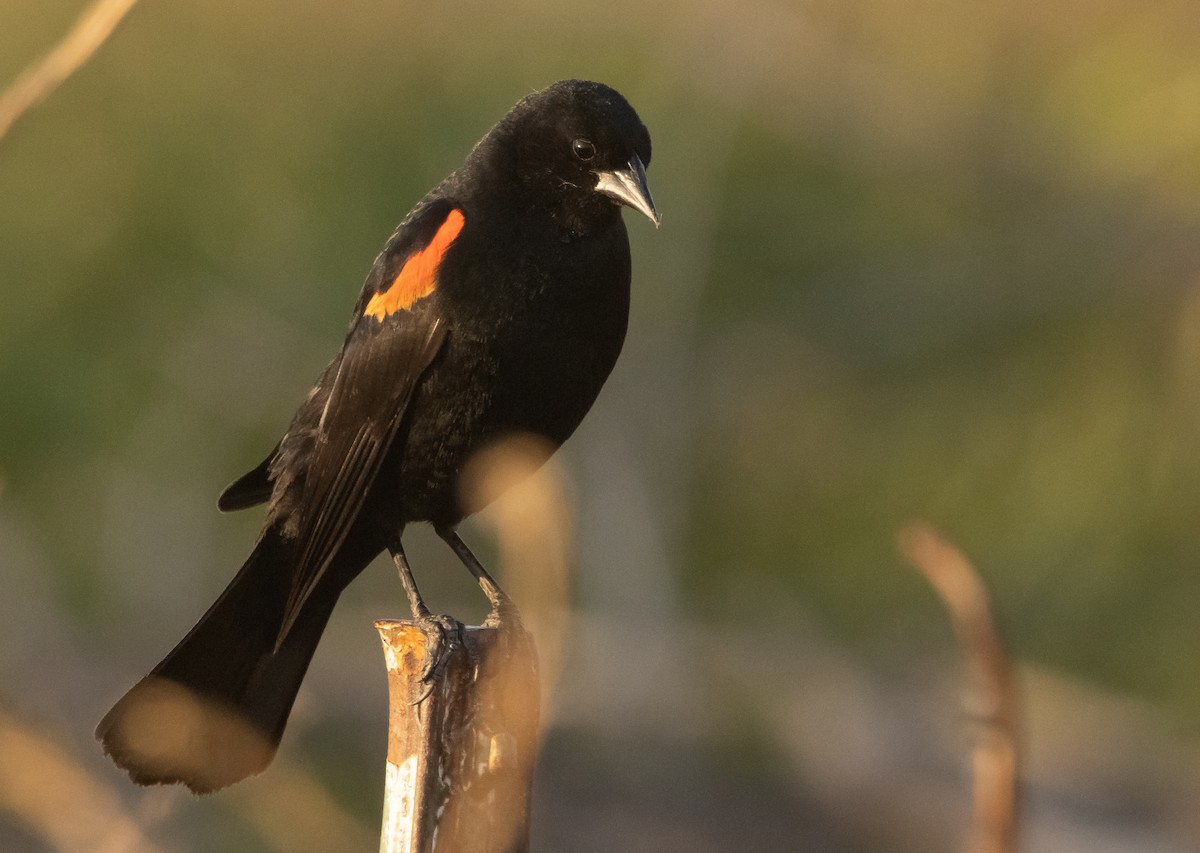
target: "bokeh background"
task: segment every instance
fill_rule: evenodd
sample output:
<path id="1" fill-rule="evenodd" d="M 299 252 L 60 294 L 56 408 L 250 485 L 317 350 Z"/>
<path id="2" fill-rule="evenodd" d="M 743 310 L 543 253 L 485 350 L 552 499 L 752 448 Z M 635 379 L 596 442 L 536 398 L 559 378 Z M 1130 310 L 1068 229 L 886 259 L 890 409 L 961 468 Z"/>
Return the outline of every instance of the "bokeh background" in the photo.
<path id="1" fill-rule="evenodd" d="M 255 536 L 258 515 L 218 516 L 215 495 L 268 450 L 339 341 L 368 265 L 396 221 L 519 96 L 567 75 L 605 80 L 632 100 L 654 135 L 650 177 L 663 229 L 628 213 L 635 265 L 634 309 L 625 354 L 591 416 L 558 459 L 572 525 L 571 612 L 539 775 L 533 837 L 537 851 L 947 851 L 959 849 L 969 813 L 969 721 L 960 655 L 938 599 L 896 553 L 895 531 L 910 518 L 928 518 L 978 564 L 1019 663 L 1026 731 L 1024 849 L 1049 853 L 1200 850 L 1200 18 L 1185 0 L 974 0 L 498 2 L 143 0 L 90 63 L 0 140 L 0 850 L 374 850 L 382 799 L 386 689 L 373 618 L 405 615 L 404 596 L 384 561 L 349 589 L 319 650 L 276 764 L 264 775 L 211 798 L 134 787 L 100 755 L 90 731 L 111 702 L 180 637 L 232 575 Z M 9 81 L 60 37 L 81 8 L 79 2 L 4 0 L 0 5 L 0 81 Z M 428 532 L 412 531 L 410 553 L 432 604 L 470 620 L 485 609 L 466 575 Z M 485 519 L 464 531 L 494 563 L 499 556 Z"/>

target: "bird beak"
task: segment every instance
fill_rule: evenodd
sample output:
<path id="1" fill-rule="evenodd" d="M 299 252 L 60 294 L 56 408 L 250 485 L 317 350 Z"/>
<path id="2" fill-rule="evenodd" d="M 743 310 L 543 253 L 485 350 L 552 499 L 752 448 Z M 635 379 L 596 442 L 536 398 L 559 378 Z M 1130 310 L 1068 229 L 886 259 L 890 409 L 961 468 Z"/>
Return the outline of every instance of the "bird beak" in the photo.
<path id="1" fill-rule="evenodd" d="M 647 183 L 645 168 L 639 157 L 634 153 L 625 169 L 597 172 L 598 178 L 595 190 L 611 197 L 619 203 L 627 205 L 647 216 L 655 224 L 656 228 L 660 225 L 661 219 L 654 205 Z"/>

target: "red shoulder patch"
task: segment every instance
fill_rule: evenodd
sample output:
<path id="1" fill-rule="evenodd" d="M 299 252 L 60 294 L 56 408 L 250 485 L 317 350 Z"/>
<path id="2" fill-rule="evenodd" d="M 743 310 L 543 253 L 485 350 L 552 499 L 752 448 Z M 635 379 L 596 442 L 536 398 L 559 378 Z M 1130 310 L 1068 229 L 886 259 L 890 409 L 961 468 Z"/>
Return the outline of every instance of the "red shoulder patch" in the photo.
<path id="1" fill-rule="evenodd" d="M 451 210 L 427 246 L 409 256 L 392 282 L 387 288 L 373 295 L 364 309 L 364 316 L 372 316 L 381 321 L 387 316 L 402 310 L 407 310 L 418 300 L 429 295 L 436 289 L 437 273 L 446 251 L 458 236 L 465 222 L 465 217 L 458 208 Z"/>

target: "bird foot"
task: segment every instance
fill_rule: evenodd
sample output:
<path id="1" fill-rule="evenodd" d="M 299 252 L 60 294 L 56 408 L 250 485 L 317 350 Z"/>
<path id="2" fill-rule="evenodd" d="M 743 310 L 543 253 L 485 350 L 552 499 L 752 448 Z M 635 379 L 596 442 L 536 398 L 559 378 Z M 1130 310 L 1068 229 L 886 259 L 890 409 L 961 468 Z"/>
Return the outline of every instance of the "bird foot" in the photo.
<path id="1" fill-rule="evenodd" d="M 483 627 L 508 631 L 523 632 L 524 626 L 518 609 L 512 599 L 505 596 L 494 605 L 483 623 Z"/>
<path id="2" fill-rule="evenodd" d="M 418 705 L 425 701 L 431 693 L 439 677 L 454 654 L 456 647 L 465 647 L 464 625 L 446 614 L 427 614 L 416 618 L 417 625 L 426 637 L 425 662 L 418 679 L 423 686 L 422 693 L 410 704 Z"/>

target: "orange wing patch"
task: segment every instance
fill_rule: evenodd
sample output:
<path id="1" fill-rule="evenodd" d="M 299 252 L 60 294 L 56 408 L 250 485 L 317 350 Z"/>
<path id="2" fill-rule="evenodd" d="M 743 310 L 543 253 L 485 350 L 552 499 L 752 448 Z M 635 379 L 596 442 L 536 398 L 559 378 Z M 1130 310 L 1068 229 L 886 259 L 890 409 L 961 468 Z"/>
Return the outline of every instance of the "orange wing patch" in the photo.
<path id="1" fill-rule="evenodd" d="M 372 316 L 381 321 L 387 316 L 402 310 L 407 310 L 418 300 L 431 294 L 436 288 L 437 273 L 446 251 L 457 237 L 465 223 L 465 217 L 459 209 L 452 209 L 428 245 L 408 258 L 391 284 L 385 289 L 373 295 L 364 309 L 364 316 Z"/>

